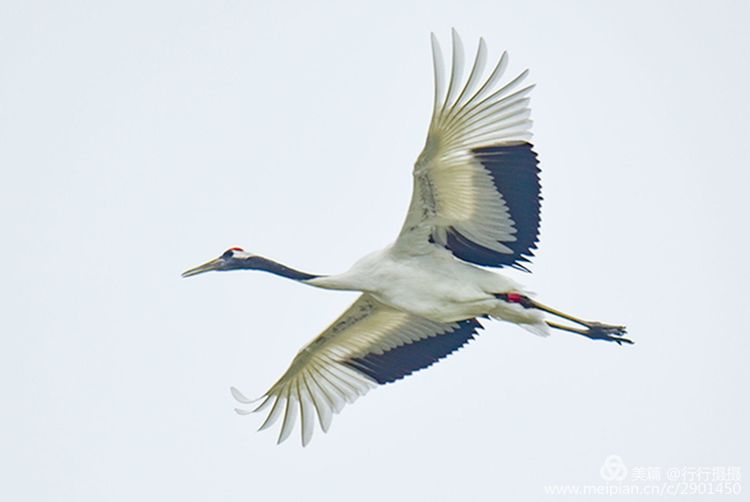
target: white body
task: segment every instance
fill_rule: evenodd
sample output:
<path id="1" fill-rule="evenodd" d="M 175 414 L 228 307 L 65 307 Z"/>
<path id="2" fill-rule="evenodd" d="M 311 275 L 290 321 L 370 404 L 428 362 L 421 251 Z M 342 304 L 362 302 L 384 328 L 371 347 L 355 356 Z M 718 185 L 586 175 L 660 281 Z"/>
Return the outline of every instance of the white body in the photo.
<path id="1" fill-rule="evenodd" d="M 456 259 L 449 251 L 432 246 L 427 253 L 419 255 L 406 255 L 400 253 L 391 245 L 383 249 L 369 254 L 358 261 L 346 273 L 312 279 L 306 283 L 322 288 L 361 291 L 372 295 L 385 304 L 399 310 L 412 313 L 437 322 L 452 322 L 470 318 L 486 316 L 521 324 L 537 333 L 547 333 L 542 312 L 535 309 L 526 309 L 519 305 L 499 300 L 496 294 L 513 292 L 529 295 L 518 283 L 504 276 Z"/>

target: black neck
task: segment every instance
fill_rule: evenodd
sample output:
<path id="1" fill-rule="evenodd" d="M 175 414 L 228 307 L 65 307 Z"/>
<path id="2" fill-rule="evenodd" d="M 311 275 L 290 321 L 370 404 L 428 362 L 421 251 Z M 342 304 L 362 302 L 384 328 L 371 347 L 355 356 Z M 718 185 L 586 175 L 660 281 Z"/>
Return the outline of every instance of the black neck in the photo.
<path id="1" fill-rule="evenodd" d="M 321 276 L 300 271 L 289 267 L 269 259 L 259 256 L 251 256 L 251 257 L 237 260 L 237 266 L 231 268 L 244 269 L 249 269 L 265 271 L 280 276 L 299 281 L 305 281 L 316 278 Z"/>

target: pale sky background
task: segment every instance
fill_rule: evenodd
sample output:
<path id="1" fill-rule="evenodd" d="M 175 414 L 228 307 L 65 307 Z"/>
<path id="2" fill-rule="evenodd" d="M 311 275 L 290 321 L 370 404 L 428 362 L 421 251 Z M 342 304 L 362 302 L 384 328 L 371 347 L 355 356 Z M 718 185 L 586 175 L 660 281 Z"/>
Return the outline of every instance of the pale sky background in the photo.
<path id="1" fill-rule="evenodd" d="M 402 500 L 545 500 L 545 484 L 602 484 L 598 471 L 606 456 L 617 453 L 629 467 L 740 466 L 750 478 L 748 280 L 748 169 L 750 12 L 745 2 L 376 2 L 188 2 L 34 2 L 0 1 L 0 223 L 2 229 L 0 499 L 9 501 Z M 483 35 L 493 56 L 509 50 L 511 74 L 530 67 L 535 141 L 541 160 L 544 200 L 541 244 L 530 274 L 513 273 L 549 304 L 598 320 L 627 324 L 636 346 L 620 347 L 565 334 L 539 339 L 512 325 L 490 322 L 477 340 L 439 365 L 367 395 L 334 419 L 332 430 L 301 449 L 298 432 L 280 448 L 275 445 L 277 431 L 255 433 L 263 417 L 235 415 L 230 385 L 259 396 L 284 371 L 296 351 L 342 312 L 356 295 L 315 290 L 266 274 L 241 272 L 180 279 L 179 273 L 236 245 L 312 272 L 335 273 L 395 238 L 410 199 L 412 163 L 423 145 L 431 106 L 430 30 L 447 45 L 451 25 L 457 27 L 469 51 Z"/>

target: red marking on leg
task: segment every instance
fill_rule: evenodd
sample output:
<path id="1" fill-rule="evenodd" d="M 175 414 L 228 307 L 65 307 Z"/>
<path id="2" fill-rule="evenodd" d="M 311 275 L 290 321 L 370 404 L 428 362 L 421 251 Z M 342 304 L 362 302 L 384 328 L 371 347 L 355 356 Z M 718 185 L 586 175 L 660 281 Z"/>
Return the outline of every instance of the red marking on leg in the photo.
<path id="1" fill-rule="evenodd" d="M 534 308 L 535 306 L 533 301 L 529 298 L 522 294 L 516 293 L 501 293 L 496 295 L 497 298 L 506 302 L 518 304 L 525 308 Z"/>
<path id="2" fill-rule="evenodd" d="M 524 296 L 516 293 L 508 293 L 507 296 L 507 301 L 513 303 L 521 303 L 525 300 Z"/>

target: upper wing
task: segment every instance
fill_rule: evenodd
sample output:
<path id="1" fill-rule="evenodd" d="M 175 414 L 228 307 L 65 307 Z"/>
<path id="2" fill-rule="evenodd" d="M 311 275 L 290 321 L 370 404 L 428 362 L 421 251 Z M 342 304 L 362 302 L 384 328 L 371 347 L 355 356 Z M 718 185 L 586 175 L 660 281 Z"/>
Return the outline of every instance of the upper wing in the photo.
<path id="1" fill-rule="evenodd" d="M 298 412 L 301 419 L 302 446 L 311 440 L 316 415 L 323 431 L 328 431 L 333 413 L 338 413 L 346 403 L 351 403 L 377 384 L 393 382 L 415 371 L 429 366 L 467 343 L 481 326 L 475 319 L 449 323 L 439 323 L 388 307 L 368 294 L 363 294 L 351 307 L 320 335 L 300 350 L 285 373 L 266 393 L 263 401 L 253 412 L 272 407 L 260 430 L 270 427 L 283 413 L 283 420 L 278 442 L 284 441 L 292 431 Z M 246 404 L 251 402 L 233 387 L 232 392 L 237 400 Z M 238 409 L 239 414 L 251 413 Z"/>
<path id="2" fill-rule="evenodd" d="M 503 55 L 486 80 L 482 81 L 486 59 L 486 47 L 482 38 L 470 73 L 462 87 L 463 53 L 460 39 L 454 29 L 451 74 L 445 91 L 441 50 L 433 34 L 432 45 L 435 74 L 435 94 L 433 112 L 426 143 L 414 167 L 414 182 L 412 199 L 406 220 L 394 248 L 404 253 L 420 254 L 433 244 L 445 247 L 460 259 L 485 266 L 512 266 L 525 269 L 519 262 L 527 261 L 536 247 L 539 226 L 540 188 L 536 155 L 529 142 L 531 125 L 528 95 L 533 85 L 515 90 L 527 75 L 527 70 L 500 88 L 496 85 L 507 65 L 507 52 Z"/>

